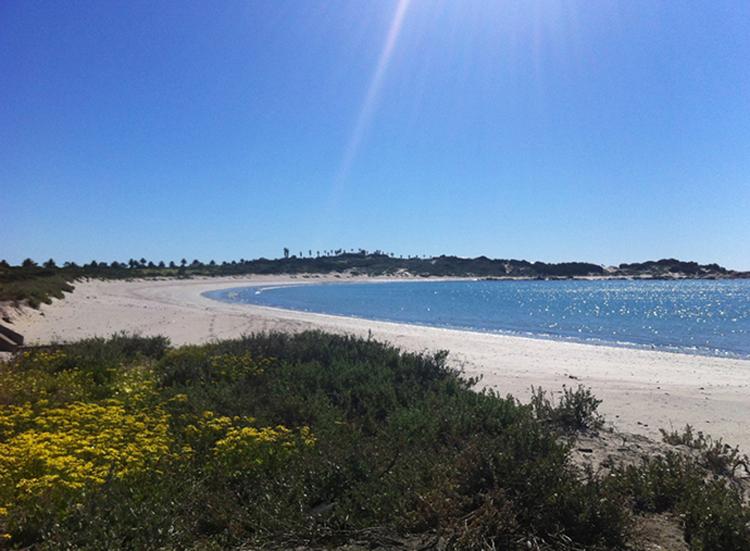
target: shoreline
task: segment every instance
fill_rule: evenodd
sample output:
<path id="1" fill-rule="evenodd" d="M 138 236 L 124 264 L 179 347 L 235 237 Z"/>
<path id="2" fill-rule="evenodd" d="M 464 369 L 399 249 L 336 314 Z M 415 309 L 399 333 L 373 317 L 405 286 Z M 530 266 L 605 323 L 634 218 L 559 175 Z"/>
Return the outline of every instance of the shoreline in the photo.
<path id="1" fill-rule="evenodd" d="M 660 439 L 659 428 L 680 430 L 687 424 L 750 452 L 750 432 L 746 428 L 750 413 L 750 360 L 509 335 L 338 316 L 244 304 L 233 304 L 202 296 L 204 292 L 243 286 L 305 284 L 329 282 L 406 281 L 402 278 L 253 276 L 220 278 L 78 282 L 73 293 L 37 311 L 27 309 L 16 316 L 12 327 L 32 344 L 109 335 L 120 331 L 168 336 L 175 345 L 206 342 L 261 331 L 296 331 L 315 329 L 377 338 L 412 352 L 449 350 L 449 364 L 462 369 L 467 376 L 481 376 L 480 387 L 493 388 L 501 394 L 511 394 L 525 402 L 533 385 L 557 392 L 564 386 L 587 385 L 602 402 L 601 411 L 616 429 Z M 416 278 L 407 281 L 433 281 L 437 278 Z"/>
<path id="2" fill-rule="evenodd" d="M 344 284 L 356 282 L 336 281 L 334 282 L 319 282 L 293 283 L 269 286 L 262 284 L 251 284 L 236 288 L 232 287 L 201 292 L 201 296 L 221 303 L 251 307 L 266 308 L 283 312 L 298 312 L 302 314 L 318 314 L 338 318 L 376 322 L 427 328 L 443 329 L 475 333 L 505 336 L 509 337 L 598 346 L 667 353 L 712 358 L 732 359 L 750 361 L 750 355 L 745 355 L 727 350 L 691 348 L 638 343 L 625 341 L 611 341 L 595 338 L 578 338 L 571 336 L 557 335 L 545 333 L 523 332 L 514 332 L 510 330 L 501 330 L 483 329 L 474 327 L 450 325 L 441 325 L 417 322 L 410 322 L 365 316 L 325 313 L 278 306 L 271 306 L 245 302 L 240 302 L 217 297 L 207 296 L 211 293 L 233 291 L 237 289 L 259 288 L 264 291 L 268 291 L 283 287 L 292 287 L 306 285 Z M 440 279 L 429 279 L 407 280 L 411 282 L 452 281 L 483 281 L 474 279 L 442 278 Z M 355 281 L 359 283 L 388 283 L 392 280 L 376 280 L 374 281 Z M 403 283 L 407 281 L 394 280 Z"/>

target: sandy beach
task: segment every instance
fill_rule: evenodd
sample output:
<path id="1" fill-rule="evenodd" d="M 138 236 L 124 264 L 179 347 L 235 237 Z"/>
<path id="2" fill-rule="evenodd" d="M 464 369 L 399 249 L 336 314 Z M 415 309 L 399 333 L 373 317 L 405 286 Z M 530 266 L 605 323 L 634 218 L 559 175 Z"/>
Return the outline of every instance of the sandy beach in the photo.
<path id="1" fill-rule="evenodd" d="M 750 361 L 592 345 L 434 328 L 223 303 L 201 296 L 204 291 L 254 284 L 299 284 L 342 279 L 268 276 L 258 277 L 147 281 L 90 281 L 77 283 L 75 292 L 39 311 L 27 310 L 15 316 L 13 328 L 25 336 L 29 344 L 71 340 L 92 336 L 104 336 L 121 331 L 169 337 L 174 344 L 198 343 L 267 330 L 295 331 L 316 329 L 374 337 L 412 351 L 448 350 L 450 361 L 470 375 L 483 377 L 480 384 L 525 400 L 532 385 L 558 392 L 563 386 L 586 385 L 603 401 L 601 408 L 607 419 L 618 430 L 659 438 L 658 428 L 682 428 L 686 423 L 750 452 Z"/>

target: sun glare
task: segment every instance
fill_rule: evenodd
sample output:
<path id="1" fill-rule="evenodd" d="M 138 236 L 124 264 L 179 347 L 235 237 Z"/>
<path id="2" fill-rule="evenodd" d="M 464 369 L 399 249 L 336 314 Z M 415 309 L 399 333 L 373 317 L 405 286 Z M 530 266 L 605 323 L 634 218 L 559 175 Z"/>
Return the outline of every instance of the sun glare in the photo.
<path id="1" fill-rule="evenodd" d="M 378 99 L 385 75 L 397 43 L 410 2 L 410 0 L 399 0 L 395 10 L 376 66 L 370 81 L 368 88 L 337 172 L 334 179 L 331 203 L 335 202 L 343 187 L 364 135 L 370 124 Z"/>

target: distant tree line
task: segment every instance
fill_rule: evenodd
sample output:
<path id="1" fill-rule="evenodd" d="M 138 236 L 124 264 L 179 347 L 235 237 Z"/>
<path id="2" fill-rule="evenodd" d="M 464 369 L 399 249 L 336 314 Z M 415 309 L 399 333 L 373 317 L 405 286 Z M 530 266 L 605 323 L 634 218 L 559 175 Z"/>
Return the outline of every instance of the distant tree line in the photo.
<path id="1" fill-rule="evenodd" d="M 364 249 L 337 249 L 318 251 L 308 249 L 307 254 L 291 255 L 290 248 L 283 248 L 283 257 L 274 259 L 260 258 L 251 260 L 243 259 L 217 262 L 213 259 L 207 262 L 197 259 L 163 260 L 155 261 L 144 258 L 110 262 L 93 260 L 83 264 L 67 261 L 59 265 L 51 258 L 39 264 L 29 257 L 17 266 L 12 266 L 5 260 L 0 261 L 0 283 L 17 279 L 55 275 L 65 275 L 73 279 L 80 277 L 120 278 L 169 276 L 173 277 L 212 276 L 251 274 L 339 273 L 348 272 L 364 275 L 393 275 L 406 273 L 417 276 L 516 277 L 533 278 L 599 276 L 605 275 L 622 276 L 683 274 L 687 276 L 714 276 L 736 274 L 717 264 L 700 264 L 672 259 L 626 264 L 607 269 L 601 265 L 584 262 L 550 263 L 511 259 L 492 259 L 485 256 L 466 258 L 445 255 L 430 257 L 416 255 L 405 257 L 377 250 L 371 252 Z"/>
<path id="2" fill-rule="evenodd" d="M 620 264 L 617 269 L 624 274 L 636 274 L 645 272 L 654 273 L 666 273 L 692 275 L 698 275 L 704 273 L 728 274 L 729 270 L 715 263 L 703 265 L 689 261 L 680 261 L 676 259 L 663 259 L 656 261 L 648 261 L 640 263 Z"/>
<path id="3" fill-rule="evenodd" d="M 75 281 L 82 278 L 120 279 L 166 277 L 187 278 L 197 276 L 233 276 L 255 274 L 309 274 L 346 273 L 371 276 L 407 276 L 428 277 L 432 276 L 496 278 L 536 278 L 540 279 L 597 276 L 624 277 L 672 277 L 709 278 L 750 277 L 750 273 L 733 272 L 716 264 L 704 265 L 672 259 L 625 264 L 612 268 L 585 262 L 549 263 L 510 259 L 491 259 L 485 256 L 466 258 L 454 256 L 421 257 L 417 255 L 403 257 L 377 250 L 370 252 L 364 249 L 334 249 L 314 252 L 309 248 L 307 256 L 291 254 L 290 248 L 283 248 L 283 257 L 274 259 L 259 258 L 251 260 L 243 259 L 217 262 L 183 258 L 178 261 L 155 261 L 144 258 L 109 262 L 93 260 L 83 264 L 67 261 L 59 265 L 51 258 L 39 264 L 29 257 L 15 267 L 0 259 L 0 302 L 27 303 L 35 307 L 54 298 L 62 298 L 64 292 L 72 290 Z"/>

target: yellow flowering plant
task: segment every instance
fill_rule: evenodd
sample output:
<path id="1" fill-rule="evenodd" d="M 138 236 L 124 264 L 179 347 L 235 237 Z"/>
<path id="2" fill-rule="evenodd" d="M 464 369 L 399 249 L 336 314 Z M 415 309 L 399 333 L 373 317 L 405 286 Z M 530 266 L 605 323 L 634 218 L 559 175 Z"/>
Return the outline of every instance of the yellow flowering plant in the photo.
<path id="1" fill-rule="evenodd" d="M 238 354 L 240 355 L 223 354 L 210 357 L 210 372 L 212 377 L 229 381 L 236 381 L 249 376 L 262 374 L 265 368 L 271 361 L 267 359 L 261 360 L 256 360 L 250 353 Z"/>
<path id="2" fill-rule="evenodd" d="M 15 537 L 23 533 L 38 538 L 49 519 L 62 519 L 76 511 L 103 486 L 124 488 L 142 483 L 143 477 L 169 472 L 194 472 L 233 477 L 240 474 L 265 472 L 286 466 L 289 459 L 316 443 L 309 427 L 260 426 L 255 418 L 244 415 L 223 415 L 202 407 L 207 399 L 206 383 L 221 385 L 244 384 L 243 380 L 263 374 L 271 360 L 255 359 L 251 354 L 209 354 L 207 347 L 185 347 L 167 352 L 161 360 L 140 356 L 129 359 L 95 349 L 95 342 L 91 351 L 66 353 L 63 349 L 26 352 L 0 364 L 0 537 L 16 545 L 26 545 Z M 170 383 L 181 383 L 184 387 L 172 389 Z"/>
<path id="3" fill-rule="evenodd" d="M 59 404 L 88 399 L 92 393 L 93 382 L 88 374 L 77 370 L 69 370 L 52 373 L 36 369 L 21 372 L 0 366 L 0 403 L 9 404 L 17 404 L 29 402 L 35 403 L 44 400 Z"/>
<path id="4" fill-rule="evenodd" d="M 140 404 L 145 405 L 154 403 L 160 400 L 156 377 L 152 368 L 148 366 L 135 365 L 127 368 L 122 369 L 116 374 L 113 385 L 113 397 L 119 399 L 132 405 Z"/>
<path id="5" fill-rule="evenodd" d="M 257 427 L 254 417 L 230 416 L 218 415 L 211 411 L 204 411 L 201 415 L 193 419 L 193 422 L 186 425 L 182 433 L 186 446 L 192 450 L 199 450 L 206 454 L 215 467 L 234 469 L 250 470 L 262 466 L 270 466 L 289 456 L 304 447 L 314 446 L 315 440 L 309 427 L 302 427 L 298 430 L 294 431 L 282 425 L 271 427 Z"/>
<path id="6" fill-rule="evenodd" d="M 71 361 L 63 350 L 57 349 L 42 349 L 40 350 L 33 350 L 25 351 L 19 355 L 16 359 L 17 366 L 23 370 L 40 370 L 50 372 L 60 371 Z"/>
<path id="7" fill-rule="evenodd" d="M 233 382 L 245 378 L 262 374 L 272 361 L 268 359 L 256 359 L 248 352 L 240 354 L 213 354 L 207 347 L 195 346 L 185 346 L 178 349 L 168 351 L 159 363 L 158 370 L 161 375 L 162 383 L 168 386 L 190 384 L 197 382 Z"/>
<path id="8" fill-rule="evenodd" d="M 170 454 L 172 438 L 169 432 L 168 417 L 161 408 L 132 412 L 118 400 L 108 400 L 101 403 L 75 402 L 62 407 L 42 408 L 34 414 L 30 406 L 3 406 L 0 417 L 3 421 L 3 439 L 0 443 L 0 505 L 10 516 L 18 509 L 32 507 L 43 502 L 46 510 L 89 487 L 101 484 L 112 478 L 122 479 L 130 474 L 153 468 Z"/>

